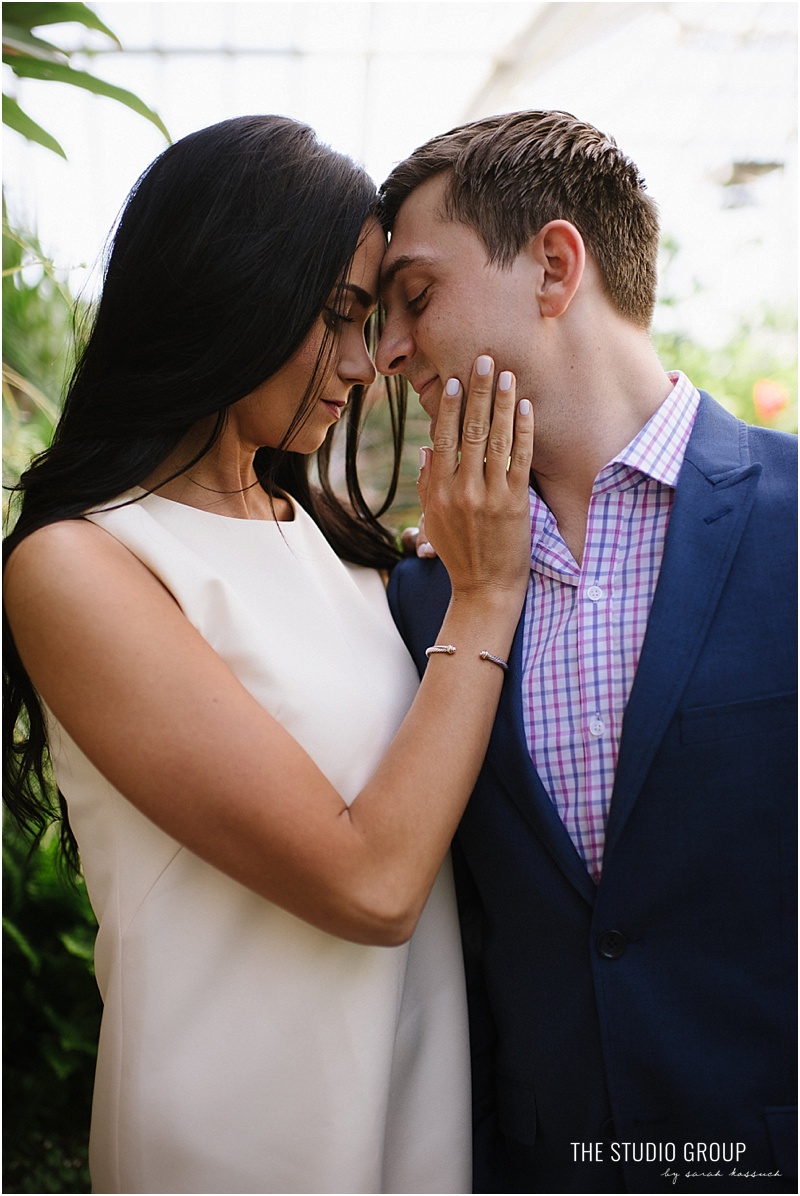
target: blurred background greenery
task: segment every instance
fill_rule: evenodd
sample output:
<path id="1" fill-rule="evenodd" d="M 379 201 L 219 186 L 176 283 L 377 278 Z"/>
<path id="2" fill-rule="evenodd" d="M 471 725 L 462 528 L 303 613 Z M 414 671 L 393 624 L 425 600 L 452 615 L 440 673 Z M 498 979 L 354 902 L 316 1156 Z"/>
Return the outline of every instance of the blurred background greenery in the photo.
<path id="1" fill-rule="evenodd" d="M 31 844 L 4 822 L 3 996 L 4 1000 L 4 1192 L 88 1192 L 87 1139 L 100 1004 L 93 973 L 92 950 L 96 926 L 82 881 L 67 883 L 59 869 L 56 836 L 50 831 L 39 845 Z M 87 314 L 69 290 L 66 271 L 50 259 L 32 230 L 7 210 L 3 199 L 3 484 L 12 488 L 29 461 L 49 444 L 74 352 L 75 317 Z M 662 248 L 660 305 L 676 308 L 670 331 L 654 334 L 654 343 L 666 368 L 680 369 L 745 421 L 792 431 L 797 429 L 796 310 L 765 307 L 749 313 L 724 343 L 706 347 L 680 325 L 680 296 L 670 280 L 682 248 L 666 236 Z M 113 32 L 84 4 L 4 4 L 3 17 L 4 61 L 17 77 L 69 83 L 122 102 L 167 134 L 158 116 L 136 96 L 71 66 L 69 51 L 58 48 L 59 25 L 78 22 L 116 43 Z M 418 445 L 428 443 L 428 419 L 411 396 L 401 487 L 387 521 L 398 529 L 418 522 L 416 487 Z M 381 494 L 389 469 L 387 409 L 375 396 L 362 439 L 362 469 L 367 493 Z M 63 156 L 62 146 L 11 98 L 4 95 L 4 121 L 22 135 Z M 4 523 L 13 520 L 13 505 L 4 501 Z"/>
<path id="2" fill-rule="evenodd" d="M 68 880 L 61 865 L 57 833 L 51 827 L 39 843 L 31 842 L 4 816 L 3 833 L 3 1191 L 10 1193 L 89 1192 L 88 1133 L 101 1003 L 94 976 L 93 958 L 96 923 L 82 879 Z M 64 385 L 74 360 L 75 334 L 82 310 L 33 232 L 9 217 L 4 190 L 2 208 L 2 365 L 4 526 L 7 531 L 14 513 L 6 498 L 31 459 L 49 445 L 57 419 Z M 57 45 L 59 27 L 66 23 L 90 27 L 118 45 L 117 38 L 88 6 L 78 3 L 14 3 L 3 7 L 3 62 L 15 76 L 71 85 L 116 100 L 151 121 L 168 137 L 160 118 L 133 94 L 70 65 L 70 52 Z M 3 90 L 3 123 L 24 137 L 63 157 L 63 146 Z"/>
<path id="3" fill-rule="evenodd" d="M 82 882 L 70 885 L 59 868 L 57 835 L 51 831 L 36 849 L 7 822 L 3 834 L 3 1043 L 3 1190 L 10 1193 L 88 1192 L 87 1137 L 101 1005 L 94 977 L 93 952 L 96 925 Z"/>

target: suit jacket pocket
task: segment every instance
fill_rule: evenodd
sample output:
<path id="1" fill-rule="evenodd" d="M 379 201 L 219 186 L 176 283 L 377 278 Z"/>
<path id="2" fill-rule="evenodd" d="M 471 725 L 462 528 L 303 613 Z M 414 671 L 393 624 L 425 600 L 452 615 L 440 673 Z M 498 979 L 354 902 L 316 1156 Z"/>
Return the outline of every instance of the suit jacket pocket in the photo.
<path id="1" fill-rule="evenodd" d="M 789 733 L 794 735 L 796 731 L 796 693 L 787 693 L 759 699 L 728 704 L 690 708 L 680 712 L 679 716 L 681 744 L 686 745 L 708 741 L 734 738 L 767 733 Z"/>

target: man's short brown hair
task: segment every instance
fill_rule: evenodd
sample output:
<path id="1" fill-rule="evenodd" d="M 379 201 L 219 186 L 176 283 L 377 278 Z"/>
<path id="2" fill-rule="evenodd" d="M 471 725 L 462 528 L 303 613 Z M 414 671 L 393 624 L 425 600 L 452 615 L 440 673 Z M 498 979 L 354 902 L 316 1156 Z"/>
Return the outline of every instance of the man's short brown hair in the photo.
<path id="1" fill-rule="evenodd" d="M 473 228 L 484 242 L 491 262 L 509 266 L 524 246 L 549 220 L 566 219 L 578 229 L 602 276 L 608 296 L 620 313 L 640 327 L 649 328 L 655 302 L 659 232 L 657 209 L 635 164 L 622 153 L 613 139 L 567 113 L 558 111 L 527 111 L 485 118 L 456 128 L 425 143 L 394 169 L 381 188 L 381 216 L 385 229 L 390 232 L 401 204 L 416 187 L 439 173 L 450 172 L 443 215 Z"/>

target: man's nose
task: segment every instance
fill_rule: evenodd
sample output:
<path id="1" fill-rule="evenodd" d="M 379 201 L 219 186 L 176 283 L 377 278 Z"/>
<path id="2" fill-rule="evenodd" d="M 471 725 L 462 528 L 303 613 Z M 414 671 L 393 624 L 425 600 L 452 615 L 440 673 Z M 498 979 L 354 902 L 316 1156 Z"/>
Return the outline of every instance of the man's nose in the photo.
<path id="1" fill-rule="evenodd" d="M 381 374 L 388 375 L 402 373 L 407 362 L 413 354 L 414 350 L 413 340 L 407 330 L 402 327 L 399 321 L 387 319 L 376 351 L 375 360 L 376 367 Z"/>

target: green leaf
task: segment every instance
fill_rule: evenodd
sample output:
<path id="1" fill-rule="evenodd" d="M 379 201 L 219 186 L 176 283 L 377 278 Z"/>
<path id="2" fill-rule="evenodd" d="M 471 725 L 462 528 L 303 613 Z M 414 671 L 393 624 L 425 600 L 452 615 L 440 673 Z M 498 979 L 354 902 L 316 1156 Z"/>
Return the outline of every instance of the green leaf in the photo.
<path id="1" fill-rule="evenodd" d="M 119 39 L 87 5 L 80 3 L 23 3 L 5 4 L 6 15 L 13 16 L 13 23 L 29 30 L 44 25 L 71 23 L 78 23 L 103 33 L 121 48 Z"/>
<path id="2" fill-rule="evenodd" d="M 46 61 L 65 62 L 67 58 L 66 53 L 54 45 L 34 36 L 24 29 L 4 23 L 2 45 L 4 62 L 8 56 L 15 57 L 22 55 Z"/>
<path id="3" fill-rule="evenodd" d="M 65 932 L 59 936 L 61 941 L 70 954 L 81 959 L 92 966 L 94 959 L 94 935 L 86 936 Z"/>
<path id="4" fill-rule="evenodd" d="M 8 62 L 12 69 L 18 76 L 68 84 L 83 88 L 95 94 L 103 95 L 116 100 L 150 121 L 160 130 L 167 140 L 171 141 L 168 131 L 157 114 L 133 93 L 110 83 L 86 72 L 76 70 L 68 65 L 54 64 L 26 59 L 15 59 Z"/>
<path id="5" fill-rule="evenodd" d="M 69 1009 L 65 1015 L 54 1008 L 48 1001 L 43 1001 L 41 1011 L 49 1024 L 57 1033 L 62 1065 L 72 1070 L 78 1061 L 68 1059 L 69 1053 L 77 1051 L 86 1054 L 92 1054 L 96 1052 L 97 1046 L 94 1026 L 91 1032 L 92 1036 L 88 1037 L 83 1033 L 82 1028 L 73 1021 L 74 1011 Z M 54 1056 L 49 1054 L 51 1062 Z"/>
<path id="6" fill-rule="evenodd" d="M 26 396 L 31 404 L 43 413 L 52 427 L 54 427 L 59 414 L 57 405 L 29 380 L 10 367 L 7 362 L 2 361 L 2 372 L 3 398 L 8 400 L 9 396 L 8 388 L 14 388 Z M 13 402 L 8 404 L 13 407 Z M 28 417 L 31 412 L 27 412 Z"/>
<path id="7" fill-rule="evenodd" d="M 13 129 L 29 140 L 38 143 L 65 158 L 66 154 L 61 146 L 54 138 L 23 111 L 15 100 L 3 94 L 2 101 L 2 119 L 4 124 Z"/>
<path id="8" fill-rule="evenodd" d="M 28 961 L 34 974 L 39 972 L 41 965 L 41 959 L 24 934 L 7 918 L 3 916 L 2 923 L 3 931 L 16 946 L 20 952 Z"/>
<path id="9" fill-rule="evenodd" d="M 49 1064 L 59 1081 L 63 1081 L 69 1078 L 76 1068 L 76 1060 L 68 1054 L 64 1052 L 59 1043 L 42 1039 L 38 1045 L 42 1055 Z"/>

